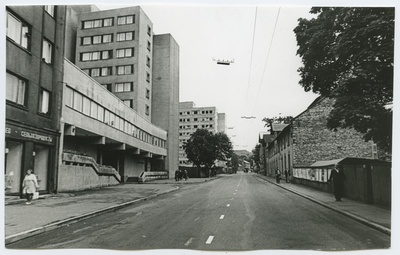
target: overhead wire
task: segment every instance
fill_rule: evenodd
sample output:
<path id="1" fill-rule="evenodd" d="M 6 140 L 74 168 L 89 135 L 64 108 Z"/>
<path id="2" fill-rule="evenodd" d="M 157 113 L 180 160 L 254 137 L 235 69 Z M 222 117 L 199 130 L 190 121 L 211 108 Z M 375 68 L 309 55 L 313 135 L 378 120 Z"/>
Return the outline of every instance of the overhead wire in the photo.
<path id="1" fill-rule="evenodd" d="M 275 22 L 273 31 L 269 47 L 267 53 L 266 61 L 265 62 L 262 77 L 259 86 L 257 94 L 256 99 L 252 113 L 254 112 L 255 108 L 257 105 L 260 92 L 262 83 L 264 78 L 265 73 L 267 64 L 269 59 L 270 53 L 274 38 L 277 25 L 280 13 L 281 7 L 279 7 Z"/>

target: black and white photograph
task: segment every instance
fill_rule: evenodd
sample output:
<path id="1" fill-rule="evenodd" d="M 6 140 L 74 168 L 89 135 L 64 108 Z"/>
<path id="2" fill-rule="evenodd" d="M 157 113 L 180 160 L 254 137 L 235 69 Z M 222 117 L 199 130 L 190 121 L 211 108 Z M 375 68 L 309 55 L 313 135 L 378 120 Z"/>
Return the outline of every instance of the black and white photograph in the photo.
<path id="1" fill-rule="evenodd" d="M 397 254 L 399 250 L 399 202 L 396 196 L 398 172 L 399 117 L 394 109 L 399 95 L 396 85 L 399 25 L 396 19 L 400 5 L 395 0 L 365 1 L 218 0 L 214 1 L 189 0 L 43 1 L 3 1 L 2 27 L 4 42 L 1 46 L 3 71 L 1 124 L 4 137 L 1 142 L 4 177 L 3 238 L 2 254 L 324 254 Z"/>

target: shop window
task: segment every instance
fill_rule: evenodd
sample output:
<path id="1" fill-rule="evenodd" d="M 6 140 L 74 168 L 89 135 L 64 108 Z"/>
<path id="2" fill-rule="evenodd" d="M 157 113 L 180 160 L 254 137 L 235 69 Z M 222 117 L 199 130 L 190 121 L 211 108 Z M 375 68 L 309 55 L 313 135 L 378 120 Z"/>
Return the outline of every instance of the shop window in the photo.
<path id="1" fill-rule="evenodd" d="M 25 80 L 21 79 L 18 77 L 9 73 L 6 73 L 6 99 L 20 105 L 25 105 L 25 98 L 27 83 Z"/>
<path id="2" fill-rule="evenodd" d="M 43 89 L 41 91 L 40 97 L 39 112 L 43 114 L 49 115 L 50 113 L 51 95 L 52 94 L 48 91 Z"/>
<path id="3" fill-rule="evenodd" d="M 30 39 L 30 29 L 28 25 L 21 20 L 15 16 L 8 12 L 7 13 L 7 37 L 9 38 L 22 47 L 29 50 L 30 42 L 29 37 Z"/>
<path id="4" fill-rule="evenodd" d="M 5 194 L 16 193 L 20 193 L 20 184 L 22 180 L 21 178 L 23 175 L 21 174 L 22 170 L 23 152 L 23 143 L 21 142 L 6 140 L 5 157 Z"/>

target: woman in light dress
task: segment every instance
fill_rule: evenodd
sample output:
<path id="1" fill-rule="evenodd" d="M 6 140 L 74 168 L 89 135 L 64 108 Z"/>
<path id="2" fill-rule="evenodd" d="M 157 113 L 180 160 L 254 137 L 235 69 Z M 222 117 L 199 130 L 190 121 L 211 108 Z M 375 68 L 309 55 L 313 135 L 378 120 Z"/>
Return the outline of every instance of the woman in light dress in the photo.
<path id="1" fill-rule="evenodd" d="M 23 181 L 23 192 L 26 196 L 27 200 L 26 204 L 31 204 L 33 196 L 34 193 L 38 191 L 39 186 L 37 181 L 37 177 L 33 174 L 31 169 L 29 169 L 28 168 L 27 173 Z"/>

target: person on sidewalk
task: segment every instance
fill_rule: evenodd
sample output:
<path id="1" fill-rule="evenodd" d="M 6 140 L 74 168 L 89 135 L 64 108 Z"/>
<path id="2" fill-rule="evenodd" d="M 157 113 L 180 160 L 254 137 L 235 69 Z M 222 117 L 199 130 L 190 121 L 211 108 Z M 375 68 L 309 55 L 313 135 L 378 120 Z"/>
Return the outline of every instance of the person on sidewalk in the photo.
<path id="1" fill-rule="evenodd" d="M 279 169 L 277 167 L 276 172 L 276 181 L 279 185 L 280 181 L 281 173 Z"/>
<path id="2" fill-rule="evenodd" d="M 287 183 L 291 182 L 289 180 L 289 173 L 287 169 L 285 171 L 285 177 L 286 183 Z"/>
<path id="3" fill-rule="evenodd" d="M 341 199 L 343 195 L 344 187 L 344 182 L 346 179 L 346 178 L 343 172 L 342 166 L 336 164 L 333 170 L 332 170 L 329 178 L 328 181 L 330 184 L 333 180 L 334 191 L 334 194 L 336 201 L 342 201 Z"/>
<path id="4" fill-rule="evenodd" d="M 22 184 L 23 186 L 23 192 L 25 195 L 27 200 L 26 204 L 31 204 L 33 197 L 34 193 L 38 191 L 39 186 L 37 180 L 37 178 L 33 173 L 31 169 L 28 169 L 25 177 Z"/>

